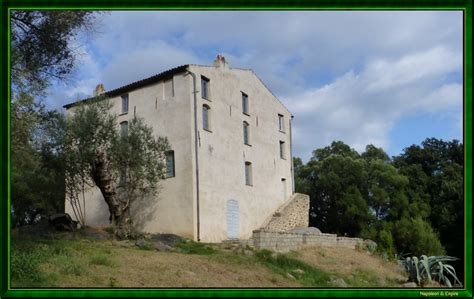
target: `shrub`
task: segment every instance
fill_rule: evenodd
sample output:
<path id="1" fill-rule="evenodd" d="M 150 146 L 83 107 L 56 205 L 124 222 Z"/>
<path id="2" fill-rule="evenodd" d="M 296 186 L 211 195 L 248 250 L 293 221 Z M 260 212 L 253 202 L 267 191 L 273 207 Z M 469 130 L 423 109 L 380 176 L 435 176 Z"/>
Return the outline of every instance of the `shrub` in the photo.
<path id="1" fill-rule="evenodd" d="M 398 261 L 402 264 L 409 275 L 409 281 L 415 282 L 420 286 L 421 286 L 434 280 L 448 287 L 457 286 L 462 286 L 462 284 L 457 277 L 454 267 L 446 263 L 446 262 L 458 260 L 457 258 L 448 256 L 430 256 L 422 255 L 418 260 L 417 256 L 404 258 Z M 451 283 L 450 277 L 454 280 Z"/>
<path id="2" fill-rule="evenodd" d="M 398 251 L 411 252 L 414 256 L 419 256 L 423 254 L 434 255 L 444 255 L 445 251 L 436 234 L 429 223 L 420 218 L 403 218 L 395 224 L 393 232 L 394 238 Z"/>
<path id="3" fill-rule="evenodd" d="M 113 262 L 110 258 L 110 257 L 103 253 L 98 253 L 91 257 L 90 262 L 91 264 L 107 266 L 113 266 Z"/>
<path id="4" fill-rule="evenodd" d="M 12 251 L 11 262 L 11 268 L 12 278 L 20 280 L 37 282 L 41 280 L 41 276 L 38 268 L 40 264 L 44 258 L 42 252 L 34 251 L 22 252 Z"/>

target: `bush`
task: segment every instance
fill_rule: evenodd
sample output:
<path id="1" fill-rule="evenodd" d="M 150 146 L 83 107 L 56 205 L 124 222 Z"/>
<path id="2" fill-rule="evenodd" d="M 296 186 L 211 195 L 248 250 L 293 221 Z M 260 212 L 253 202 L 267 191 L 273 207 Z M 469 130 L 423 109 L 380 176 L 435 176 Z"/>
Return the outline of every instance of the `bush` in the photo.
<path id="1" fill-rule="evenodd" d="M 403 218 L 395 223 L 393 231 L 394 238 L 398 251 L 409 252 L 415 256 L 419 256 L 423 254 L 432 255 L 444 255 L 445 251 L 439 240 L 437 235 L 433 230 L 430 224 L 420 218 Z"/>
<path id="2" fill-rule="evenodd" d="M 11 270 L 12 278 L 20 280 L 38 282 L 42 279 L 38 268 L 40 263 L 44 260 L 44 256 L 42 252 L 34 251 L 22 252 L 12 251 L 11 262 Z"/>
<path id="3" fill-rule="evenodd" d="M 90 262 L 91 264 L 107 266 L 113 266 L 114 263 L 113 262 L 108 255 L 107 255 L 103 253 L 98 253 L 91 257 Z"/>
<path id="4" fill-rule="evenodd" d="M 416 282 L 420 287 L 434 280 L 448 287 L 457 286 L 462 287 L 462 284 L 457 277 L 454 267 L 446 263 L 446 262 L 458 260 L 457 258 L 448 256 L 430 256 L 422 255 L 419 259 L 415 256 L 400 259 L 399 262 L 405 269 L 409 275 L 409 281 Z M 450 277 L 454 280 L 451 282 Z"/>

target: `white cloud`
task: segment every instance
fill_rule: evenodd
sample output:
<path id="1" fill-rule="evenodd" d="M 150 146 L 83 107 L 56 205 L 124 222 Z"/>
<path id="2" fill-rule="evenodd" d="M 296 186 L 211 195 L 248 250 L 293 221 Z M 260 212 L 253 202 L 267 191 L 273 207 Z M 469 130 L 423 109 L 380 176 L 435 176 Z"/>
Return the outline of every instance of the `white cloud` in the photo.
<path id="1" fill-rule="evenodd" d="M 116 11 L 102 16 L 100 31 L 88 45 L 86 57 L 81 62 L 78 80 L 71 90 L 59 92 L 61 97 L 73 97 L 59 103 L 69 102 L 82 93 L 90 95 L 96 84 L 103 83 L 108 90 L 139 80 L 173 67 L 189 63 L 210 64 L 217 53 L 224 54 L 232 67 L 252 68 L 271 90 L 282 99 L 295 116 L 294 137 L 294 154 L 307 159 L 313 149 L 327 145 L 334 140 L 343 140 L 361 151 L 368 142 L 387 148 L 391 143 L 389 132 L 403 116 L 416 113 L 459 114 L 462 92 L 460 75 L 462 68 L 462 12 L 458 11 L 209 11 Z"/>
<path id="2" fill-rule="evenodd" d="M 462 104 L 462 85 L 458 83 L 440 83 L 438 79 L 460 69 L 460 59 L 456 53 L 439 47 L 435 47 L 424 52 L 415 53 L 404 56 L 397 60 L 379 60 L 369 64 L 358 74 L 351 71 L 345 74 L 330 84 L 306 92 L 301 95 L 285 98 L 284 101 L 295 116 L 294 127 L 297 133 L 294 138 L 295 152 L 300 155 L 306 160 L 310 157 L 311 151 L 317 148 L 329 145 L 333 140 L 342 140 L 359 151 L 363 150 L 367 144 L 373 144 L 387 149 L 390 145 L 389 132 L 396 122 L 403 116 L 418 113 L 454 113 L 461 114 Z"/>
<path id="3" fill-rule="evenodd" d="M 157 41 L 152 45 L 142 48 L 135 48 L 114 57 L 114 58 L 103 71 L 101 77 L 107 90 L 110 90 L 148 77 L 174 67 L 192 62 L 197 63 L 202 62 L 193 53 L 170 45 L 162 41 Z"/>

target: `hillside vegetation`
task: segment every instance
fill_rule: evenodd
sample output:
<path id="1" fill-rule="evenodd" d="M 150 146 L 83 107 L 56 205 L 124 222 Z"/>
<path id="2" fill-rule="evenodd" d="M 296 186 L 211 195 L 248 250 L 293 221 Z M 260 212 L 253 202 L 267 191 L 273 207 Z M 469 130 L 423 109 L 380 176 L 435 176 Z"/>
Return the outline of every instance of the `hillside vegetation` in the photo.
<path id="1" fill-rule="evenodd" d="M 311 248 L 286 254 L 277 254 L 270 251 L 237 247 L 231 244 L 204 244 L 186 240 L 178 242 L 171 251 L 163 252 L 145 244 L 138 247 L 135 241 L 119 241 L 109 238 L 106 232 L 89 229 L 72 233 L 49 233 L 45 234 L 15 230 L 12 234 L 11 269 L 13 288 L 32 287 L 218 287 L 388 287 L 400 287 L 407 279 L 403 270 L 396 263 L 383 260 L 365 252 L 344 248 Z"/>

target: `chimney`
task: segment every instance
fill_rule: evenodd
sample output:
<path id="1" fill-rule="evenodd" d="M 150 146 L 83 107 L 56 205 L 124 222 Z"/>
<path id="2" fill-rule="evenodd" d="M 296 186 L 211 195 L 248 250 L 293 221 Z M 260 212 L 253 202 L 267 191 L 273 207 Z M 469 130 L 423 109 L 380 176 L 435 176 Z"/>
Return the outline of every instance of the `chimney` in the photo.
<path id="1" fill-rule="evenodd" d="M 228 63 L 226 62 L 225 57 L 219 54 L 218 54 L 216 58 L 213 63 L 214 67 L 220 67 L 218 68 L 228 69 L 229 67 Z"/>
<path id="2" fill-rule="evenodd" d="M 105 89 L 103 84 L 101 83 L 102 84 L 98 84 L 95 89 L 93 93 L 94 97 L 96 97 L 104 93 L 105 93 Z"/>

